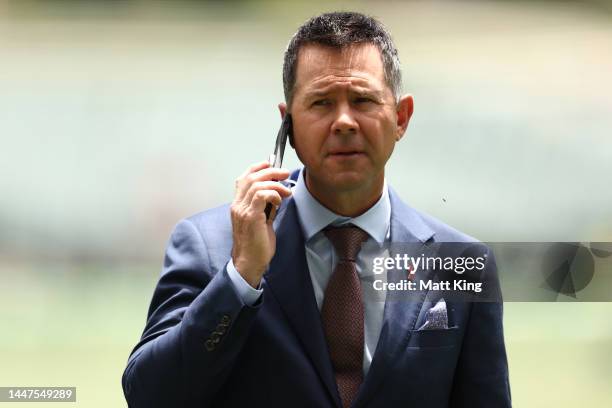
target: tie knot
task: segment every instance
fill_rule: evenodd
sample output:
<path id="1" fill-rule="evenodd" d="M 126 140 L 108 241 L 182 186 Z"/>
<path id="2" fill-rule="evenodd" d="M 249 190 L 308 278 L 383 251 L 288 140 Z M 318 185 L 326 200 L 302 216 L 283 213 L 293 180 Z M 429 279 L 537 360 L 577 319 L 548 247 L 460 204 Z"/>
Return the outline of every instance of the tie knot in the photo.
<path id="1" fill-rule="evenodd" d="M 368 239 L 368 233 L 356 226 L 350 225 L 352 226 L 332 227 L 328 227 L 323 231 L 332 244 L 337 254 L 341 260 L 355 261 L 357 255 L 361 248 L 361 244 Z"/>

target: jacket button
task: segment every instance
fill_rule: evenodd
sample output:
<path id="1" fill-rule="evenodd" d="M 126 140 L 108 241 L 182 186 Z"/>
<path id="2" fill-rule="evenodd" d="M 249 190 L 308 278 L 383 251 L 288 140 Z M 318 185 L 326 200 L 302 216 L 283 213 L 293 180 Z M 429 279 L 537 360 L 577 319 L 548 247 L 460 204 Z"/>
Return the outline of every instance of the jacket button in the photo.
<path id="1" fill-rule="evenodd" d="M 230 316 L 226 314 L 227 315 L 223 315 L 221 319 L 221 324 L 225 325 L 229 325 L 229 324 L 231 320 Z"/>
<path id="2" fill-rule="evenodd" d="M 215 346 L 215 344 L 211 339 L 207 339 L 209 340 L 206 340 L 205 345 L 206 348 L 209 352 L 214 350 Z"/>
<path id="3" fill-rule="evenodd" d="M 215 344 L 219 343 L 221 338 L 221 334 L 219 332 L 215 331 L 211 334 L 210 338 L 214 344 Z"/>

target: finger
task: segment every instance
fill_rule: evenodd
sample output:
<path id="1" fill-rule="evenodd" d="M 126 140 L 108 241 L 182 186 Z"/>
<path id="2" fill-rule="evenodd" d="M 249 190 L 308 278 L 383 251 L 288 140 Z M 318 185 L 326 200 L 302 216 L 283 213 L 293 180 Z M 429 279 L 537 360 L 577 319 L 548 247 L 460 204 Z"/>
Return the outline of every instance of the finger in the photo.
<path id="1" fill-rule="evenodd" d="M 277 181 L 284 180 L 289 177 L 290 171 L 286 169 L 282 168 L 268 167 L 270 168 L 265 168 L 252 173 L 247 176 L 246 175 L 246 179 L 251 182 L 271 180 Z"/>
<path id="2" fill-rule="evenodd" d="M 292 193 L 290 189 L 278 182 L 274 181 L 259 181 L 252 184 L 247 192 L 243 198 L 243 201 L 247 204 L 251 202 L 254 196 L 257 191 L 266 190 L 273 190 L 279 193 L 280 197 L 289 197 Z"/>
<path id="3" fill-rule="evenodd" d="M 286 169 L 282 169 L 274 167 L 269 167 L 252 173 L 245 177 L 243 182 L 241 183 L 240 187 L 242 190 L 242 194 L 245 194 L 245 191 L 249 189 L 253 183 L 260 181 L 275 181 L 284 180 L 289 177 L 290 172 Z"/>
<path id="4" fill-rule="evenodd" d="M 290 173 L 289 170 L 280 168 L 264 168 L 260 170 L 249 174 L 242 179 L 238 181 L 236 195 L 237 200 L 243 200 L 248 191 L 253 183 L 263 181 L 282 180 L 287 179 Z"/>
<path id="5" fill-rule="evenodd" d="M 277 213 L 278 207 L 273 205 L 272 206 L 272 210 L 271 208 L 270 214 L 267 220 L 267 223 L 271 225 L 273 222 Z"/>
<path id="6" fill-rule="evenodd" d="M 275 207 L 280 206 L 282 199 L 280 195 L 277 191 L 269 190 L 258 190 L 254 195 L 250 207 L 253 213 L 257 214 L 261 213 L 264 218 L 265 216 L 264 211 L 267 204 L 270 203 Z"/>
<path id="7" fill-rule="evenodd" d="M 261 170 L 270 166 L 269 162 L 265 161 L 255 163 L 248 167 L 235 181 L 236 195 L 243 195 L 246 189 L 241 188 L 244 186 L 246 178 L 251 174 Z"/>
<path id="8" fill-rule="evenodd" d="M 250 174 L 258 171 L 265 168 L 270 167 L 270 163 L 267 161 L 261 161 L 250 165 L 240 177 L 241 178 L 243 178 Z"/>

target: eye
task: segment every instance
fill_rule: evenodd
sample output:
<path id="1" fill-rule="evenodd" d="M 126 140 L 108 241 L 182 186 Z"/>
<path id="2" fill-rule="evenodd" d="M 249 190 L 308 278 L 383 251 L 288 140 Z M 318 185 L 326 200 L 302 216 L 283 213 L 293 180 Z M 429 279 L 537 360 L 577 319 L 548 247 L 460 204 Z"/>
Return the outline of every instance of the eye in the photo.
<path id="1" fill-rule="evenodd" d="M 311 104 L 314 106 L 325 106 L 329 104 L 330 103 L 329 99 L 318 99 L 320 100 L 316 100 Z"/>
<path id="2" fill-rule="evenodd" d="M 359 97 L 355 98 L 355 103 L 365 103 L 374 102 L 374 100 L 368 97 L 362 96 L 363 97 Z"/>

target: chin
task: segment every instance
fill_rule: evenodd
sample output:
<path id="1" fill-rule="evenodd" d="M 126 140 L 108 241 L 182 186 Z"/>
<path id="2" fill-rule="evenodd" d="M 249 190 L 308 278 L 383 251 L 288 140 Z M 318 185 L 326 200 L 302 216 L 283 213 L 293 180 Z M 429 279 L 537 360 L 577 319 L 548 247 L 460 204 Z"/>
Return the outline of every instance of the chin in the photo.
<path id="1" fill-rule="evenodd" d="M 355 171 L 356 172 L 344 172 L 333 174 L 325 179 L 326 182 L 329 186 L 337 191 L 341 191 L 352 190 L 362 187 L 366 182 L 366 178 L 363 173 Z"/>
<path id="2" fill-rule="evenodd" d="M 316 171 L 310 170 L 311 180 L 319 185 L 320 189 L 338 192 L 360 189 L 373 181 L 371 174 L 373 169 L 366 165 L 355 168 L 338 168 L 338 166 L 320 166 Z"/>

